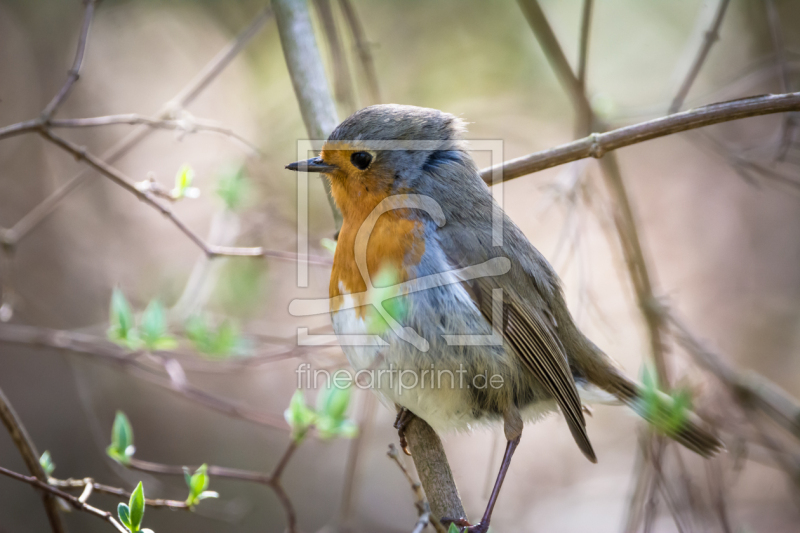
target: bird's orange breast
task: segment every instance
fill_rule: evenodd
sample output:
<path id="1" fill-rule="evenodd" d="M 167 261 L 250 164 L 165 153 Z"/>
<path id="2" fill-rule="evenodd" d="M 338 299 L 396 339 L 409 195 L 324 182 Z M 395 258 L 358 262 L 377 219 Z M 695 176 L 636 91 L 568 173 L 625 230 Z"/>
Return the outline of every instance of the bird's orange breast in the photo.
<path id="1" fill-rule="evenodd" d="M 356 248 L 356 238 L 358 231 L 378 204 L 388 197 L 390 192 L 379 185 L 388 181 L 371 175 L 351 176 L 337 171 L 330 176 L 331 192 L 344 217 L 336 248 L 329 289 L 331 300 L 331 311 L 337 311 L 341 305 L 341 296 L 352 294 L 355 298 L 359 316 L 363 318 L 365 313 L 367 284 L 357 267 L 356 254 L 366 254 L 366 263 L 370 278 L 374 284 L 377 275 L 384 269 L 389 269 L 394 284 L 410 280 L 410 272 L 420 261 L 425 251 L 424 230 L 423 223 L 412 216 L 412 212 L 407 209 L 399 209 L 386 212 L 378 218 L 368 238 L 366 250 Z M 325 160 L 349 158 L 349 153 L 338 149 L 336 155 L 323 152 Z"/>

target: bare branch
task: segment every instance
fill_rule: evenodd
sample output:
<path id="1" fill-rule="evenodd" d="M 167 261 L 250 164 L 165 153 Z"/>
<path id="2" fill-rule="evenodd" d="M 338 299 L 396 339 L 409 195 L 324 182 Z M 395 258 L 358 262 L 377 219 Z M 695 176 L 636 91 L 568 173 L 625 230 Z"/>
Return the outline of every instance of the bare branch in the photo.
<path id="1" fill-rule="evenodd" d="M 502 171 L 502 181 L 506 181 L 552 167 L 590 157 L 601 158 L 608 152 L 624 147 L 672 134 L 721 123 L 757 116 L 800 110 L 800 92 L 783 94 L 756 96 L 713 104 L 601 133 L 594 133 L 582 139 L 556 147 L 513 159 L 481 170 L 481 176 L 487 184 L 492 184 L 492 175 L 495 170 Z"/>
<path id="2" fill-rule="evenodd" d="M 80 488 L 84 489 L 84 495 L 87 488 L 94 492 L 116 496 L 124 500 L 128 500 L 131 496 L 131 492 L 123 489 L 102 484 L 95 482 L 92 478 L 60 480 L 53 478 L 48 478 L 48 484 L 59 488 L 70 489 Z M 183 509 L 189 510 L 189 506 L 183 501 L 160 499 L 145 499 L 145 503 L 147 507 L 158 508 Z M 85 503 L 88 498 L 84 497 L 83 494 L 78 498 Z"/>
<path id="3" fill-rule="evenodd" d="M 389 458 L 393 460 L 406 478 L 410 485 L 412 491 L 415 497 L 414 503 L 418 513 L 418 520 L 415 525 L 414 529 L 411 533 L 421 533 L 430 522 L 431 516 L 431 512 L 430 507 L 425 497 L 421 484 L 414 479 L 400 460 L 398 451 L 394 444 L 390 444 L 387 454 Z M 443 525 L 439 524 L 435 529 L 442 529 Z"/>
<path id="4" fill-rule="evenodd" d="M 347 61 L 339 34 L 332 8 L 331 0 L 314 0 L 314 5 L 321 20 L 327 42 L 330 55 L 334 80 L 334 92 L 336 100 L 350 113 L 356 111 L 356 106 L 351 77 Z"/>
<path id="5" fill-rule="evenodd" d="M 225 398 L 214 395 L 187 383 L 180 385 L 138 362 L 135 353 L 109 342 L 104 342 L 93 336 L 74 332 L 19 325 L 1 324 L 0 329 L 0 342 L 51 348 L 57 350 L 63 350 L 76 354 L 91 357 L 97 361 L 117 365 L 126 372 L 201 406 L 235 418 L 285 431 L 288 427 L 282 417 L 256 411 Z"/>
<path id="6" fill-rule="evenodd" d="M 292 439 L 270 475 L 259 472 L 217 466 L 215 465 L 207 465 L 207 473 L 211 476 L 260 484 L 269 487 L 280 501 L 285 513 L 287 522 L 287 528 L 290 533 L 296 532 L 297 528 L 296 512 L 292 503 L 281 483 L 281 477 L 285 468 L 299 445 Z M 184 476 L 184 468 L 195 471 L 199 466 L 176 466 L 157 463 L 131 458 L 128 467 L 135 470 L 158 474 Z"/>
<path id="7" fill-rule="evenodd" d="M 73 155 L 77 160 L 85 162 L 113 182 L 134 195 L 139 199 L 157 210 L 169 220 L 204 252 L 208 257 L 227 256 L 264 256 L 265 252 L 261 247 L 249 248 L 219 247 L 205 243 L 200 236 L 190 229 L 176 216 L 168 205 L 160 201 L 151 193 L 139 189 L 125 176 L 119 171 L 88 151 L 83 147 L 74 144 L 54 134 L 48 128 L 40 131 L 43 137 Z"/>
<path id="8" fill-rule="evenodd" d="M 428 500 L 432 516 L 432 522 L 435 527 L 441 528 L 441 518 L 462 518 L 466 516 L 455 482 L 440 439 L 433 429 L 424 420 L 415 416 L 404 430 L 419 478 Z"/>
<path id="9" fill-rule="evenodd" d="M 340 6 L 347 22 L 356 48 L 366 82 L 369 94 L 369 105 L 382 103 L 378 81 L 371 49 L 360 20 L 350 0 L 339 0 Z"/>
<path id="10" fill-rule="evenodd" d="M 591 24 L 593 7 L 594 0 L 584 0 L 581 22 L 581 29 L 579 45 L 579 53 L 577 73 L 576 77 L 584 93 L 586 89 L 586 77 Z"/>
<path id="11" fill-rule="evenodd" d="M 767 20 L 772 40 L 775 53 L 775 61 L 779 70 L 779 79 L 782 92 L 790 92 L 792 89 L 789 74 L 785 47 L 781 25 L 780 16 L 776 6 L 774 0 L 765 0 L 765 6 L 767 13 Z M 784 160 L 793 141 L 796 125 L 794 114 L 788 114 L 784 116 L 782 125 L 781 140 L 776 157 L 778 161 Z"/>
<path id="12" fill-rule="evenodd" d="M 118 522 L 111 513 L 99 509 L 87 504 L 76 497 L 44 482 L 32 476 L 25 476 L 2 467 L 0 467 L 0 474 L 4 475 L 13 479 L 27 483 L 45 492 L 51 498 L 55 501 L 53 497 L 56 496 L 64 500 L 77 510 L 86 512 L 103 519 L 113 525 L 116 529 L 122 533 L 129 533 L 127 529 Z"/>
<path id="13" fill-rule="evenodd" d="M 730 0 L 719 0 L 713 21 L 710 27 L 705 33 L 703 43 L 699 49 L 690 69 L 685 78 L 671 104 L 668 113 L 671 114 L 676 113 L 681 107 L 704 63 L 713 45 L 719 38 L 719 31 Z M 783 92 L 788 91 L 784 87 Z"/>
<path id="14" fill-rule="evenodd" d="M 10 403 L 0 388 L 0 419 L 6 427 L 12 440 L 19 451 L 29 471 L 37 482 L 46 483 L 47 476 L 39 462 L 39 455 L 33 442 Z M 51 494 L 43 493 L 43 500 L 50 527 L 54 533 L 64 533 L 65 530 L 58 511 L 57 502 Z"/>
<path id="15" fill-rule="evenodd" d="M 159 118 L 169 118 L 185 106 L 189 105 L 230 63 L 244 47 L 272 16 L 271 8 L 266 8 L 230 43 L 225 47 L 172 99 L 165 104 L 155 115 Z M 7 243 L 13 246 L 53 212 L 56 207 L 68 196 L 85 184 L 92 173 L 87 169 L 76 174 L 20 219 L 7 233 Z M 108 164 L 112 164 L 128 153 L 148 136 L 154 130 L 142 126 L 126 136 L 105 152 L 101 156 Z"/>
<path id="16" fill-rule="evenodd" d="M 49 120 L 68 96 L 74 84 L 79 78 L 87 42 L 89 32 L 94 15 L 97 0 L 87 0 L 82 28 L 79 37 L 75 58 L 72 67 L 69 72 L 67 79 L 57 94 L 45 108 L 41 115 L 41 121 L 46 122 Z"/>

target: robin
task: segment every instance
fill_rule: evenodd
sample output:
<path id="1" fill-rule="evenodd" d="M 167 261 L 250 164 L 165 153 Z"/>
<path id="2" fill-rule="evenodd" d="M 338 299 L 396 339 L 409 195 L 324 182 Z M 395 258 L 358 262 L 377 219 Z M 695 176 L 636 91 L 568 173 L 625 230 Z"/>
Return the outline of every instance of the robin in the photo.
<path id="1" fill-rule="evenodd" d="M 329 180 L 332 195 L 343 216 L 329 285 L 331 321 L 351 365 L 359 372 L 369 372 L 373 387 L 383 399 L 400 408 L 397 425 L 404 445 L 403 428 L 414 415 L 423 419 L 438 432 L 469 429 L 483 423 L 502 422 L 507 443 L 504 459 L 482 520 L 474 526 L 457 517 L 449 519 L 471 532 L 485 533 L 510 460 L 519 443 L 525 421 L 533 421 L 559 409 L 579 449 L 593 464 L 597 460 L 586 429 L 582 402 L 624 403 L 653 423 L 671 405 L 669 396 L 660 395 L 655 409 L 644 400 L 645 392 L 577 328 L 568 310 L 556 271 L 495 203 L 463 141 L 464 122 L 450 114 L 432 109 L 398 105 L 376 105 L 360 110 L 341 123 L 328 138 L 319 156 L 288 165 L 286 169 L 321 173 Z M 715 454 L 723 445 L 695 415 L 687 411 L 668 432 L 670 437 L 705 458 Z M 352 342 L 369 334 L 376 342 Z M 379 302 L 371 297 L 381 288 Z"/>

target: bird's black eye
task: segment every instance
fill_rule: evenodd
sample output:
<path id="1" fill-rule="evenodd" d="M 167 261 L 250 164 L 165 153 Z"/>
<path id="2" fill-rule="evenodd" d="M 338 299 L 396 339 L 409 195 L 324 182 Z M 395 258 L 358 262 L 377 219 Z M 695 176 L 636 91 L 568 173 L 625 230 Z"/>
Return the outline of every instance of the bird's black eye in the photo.
<path id="1" fill-rule="evenodd" d="M 367 152 L 363 151 L 359 151 L 352 154 L 350 160 L 353 165 L 360 170 L 365 170 L 371 163 L 373 158 L 371 154 Z"/>

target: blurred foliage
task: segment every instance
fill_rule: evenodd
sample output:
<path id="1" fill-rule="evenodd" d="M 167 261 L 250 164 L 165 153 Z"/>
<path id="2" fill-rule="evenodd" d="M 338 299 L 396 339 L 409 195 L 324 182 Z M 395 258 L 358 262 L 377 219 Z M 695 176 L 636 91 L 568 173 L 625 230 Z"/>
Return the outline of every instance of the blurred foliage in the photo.
<path id="1" fill-rule="evenodd" d="M 124 465 L 130 464 L 130 458 L 135 454 L 135 447 L 133 441 L 133 429 L 126 415 L 121 411 L 117 411 L 112 428 L 111 443 L 106 450 L 108 456 L 114 460 Z"/>
<path id="2" fill-rule="evenodd" d="M 216 328 L 212 325 L 207 315 L 202 314 L 190 317 L 185 324 L 186 335 L 196 349 L 203 354 L 215 358 L 224 358 L 235 354 L 240 355 L 244 353 L 246 345 L 240 335 L 237 326 L 229 319 L 223 319 Z"/>
<path id="3" fill-rule="evenodd" d="M 303 392 L 300 388 L 292 396 L 289 407 L 284 414 L 285 419 L 292 429 L 292 436 L 296 443 L 301 443 L 312 427 L 316 428 L 321 439 L 326 440 L 337 437 L 352 438 L 358 434 L 358 424 L 344 417 L 351 398 L 351 386 L 343 387 L 334 385 L 321 389 L 318 395 L 316 410 L 307 405 Z"/>

